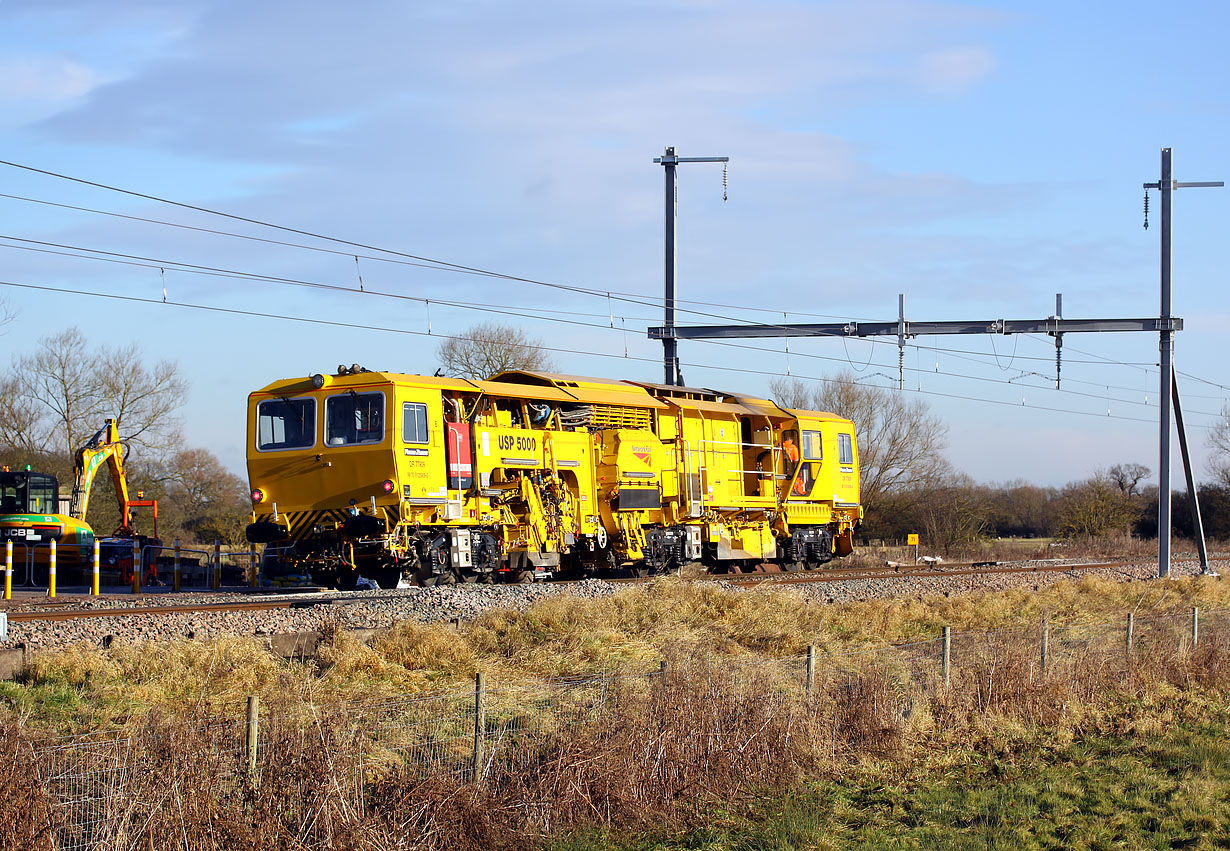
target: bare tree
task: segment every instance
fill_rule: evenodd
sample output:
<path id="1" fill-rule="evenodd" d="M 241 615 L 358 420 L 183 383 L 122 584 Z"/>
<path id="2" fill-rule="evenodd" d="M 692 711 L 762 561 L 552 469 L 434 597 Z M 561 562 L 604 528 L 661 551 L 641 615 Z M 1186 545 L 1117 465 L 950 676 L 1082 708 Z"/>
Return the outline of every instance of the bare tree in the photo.
<path id="1" fill-rule="evenodd" d="M 91 432 L 100 426 L 102 389 L 87 340 L 80 330 L 74 327 L 41 339 L 34 353 L 17 359 L 14 372 L 21 383 L 21 391 L 42 410 L 39 425 L 49 437 L 48 444 L 70 456 Z"/>
<path id="2" fill-rule="evenodd" d="M 125 442 L 137 443 L 153 448 L 164 448 L 178 443 L 180 423 L 174 412 L 182 405 L 187 393 L 187 384 L 180 376 L 176 363 L 164 360 L 148 368 L 143 364 L 138 346 L 134 343 L 122 348 L 104 348 L 96 358 L 95 365 L 103 410 L 116 418 L 121 437 Z"/>
<path id="3" fill-rule="evenodd" d="M 42 339 L 34 353 L 15 359 L 11 375 L 0 383 L 0 441 L 5 447 L 54 451 L 71 457 L 78 447 L 102 425 L 103 418 L 115 417 L 123 440 L 159 448 L 174 444 L 179 424 L 173 413 L 182 405 L 187 389 L 174 363 L 163 361 L 147 368 L 136 345 L 91 349 L 82 331 L 72 328 Z"/>
<path id="4" fill-rule="evenodd" d="M 1122 494 L 1128 497 L 1135 496 L 1139 491 L 1139 483 L 1150 475 L 1151 471 L 1148 467 L 1138 463 L 1115 464 L 1110 468 L 1107 474 L 1112 482 L 1117 486 Z"/>
<path id="5" fill-rule="evenodd" d="M 447 339 L 437 348 L 437 356 L 444 374 L 467 379 L 484 380 L 500 372 L 508 370 L 549 371 L 555 370 L 554 362 L 541 341 L 530 337 L 517 326 L 493 322 L 485 322 L 471 327 L 460 336 Z"/>
<path id="6" fill-rule="evenodd" d="M 163 527 L 180 530 L 184 536 L 206 543 L 219 539 L 232 544 L 244 543 L 244 531 L 251 509 L 246 482 L 225 469 L 216 456 L 206 448 L 180 450 L 141 465 L 136 479 L 144 484 L 149 494 L 163 503 Z"/>
<path id="7" fill-rule="evenodd" d="M 16 375 L 10 375 L 0 380 L 0 447 L 9 450 L 16 450 L 26 453 L 41 453 L 49 450 L 49 436 L 44 426 L 45 414 L 41 405 L 28 395 L 25 383 Z"/>
<path id="8" fill-rule="evenodd" d="M 948 427 L 942 420 L 931 414 L 928 404 L 921 399 L 909 400 L 899 391 L 857 382 L 853 373 L 842 373 L 823 383 L 808 384 L 793 378 L 778 378 L 771 381 L 771 391 L 780 406 L 833 412 L 854 421 L 859 452 L 862 501 L 870 514 L 884 504 L 887 497 L 920 494 L 939 483 L 949 473 L 950 465 L 943 455 Z"/>
<path id="9" fill-rule="evenodd" d="M 1208 462 L 1208 469 L 1216 478 L 1219 483 L 1225 486 L 1230 486 L 1230 404 L 1222 408 L 1220 418 L 1210 431 L 1208 438 L 1208 444 L 1213 453 Z"/>

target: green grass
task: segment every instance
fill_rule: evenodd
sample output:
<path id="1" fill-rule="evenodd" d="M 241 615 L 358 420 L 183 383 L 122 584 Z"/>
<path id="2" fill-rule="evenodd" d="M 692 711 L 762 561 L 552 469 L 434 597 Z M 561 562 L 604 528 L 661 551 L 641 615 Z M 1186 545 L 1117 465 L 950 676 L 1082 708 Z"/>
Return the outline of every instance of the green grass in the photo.
<path id="1" fill-rule="evenodd" d="M 1230 849 L 1230 718 L 1225 707 L 1213 717 L 1182 719 L 1157 736 L 1126 737 L 1098 732 L 1079 734 L 1067 742 L 997 741 L 989 747 L 954 744 L 930 752 L 928 761 L 906 766 L 866 763 L 847 776 L 815 782 L 786 799 L 753 805 L 740 814 L 713 811 L 707 825 L 676 836 L 618 836 L 597 832 L 548 845 L 551 851 L 821 851 L 828 849 L 940 849 L 956 851 L 999 849 L 1074 849 L 1080 851 L 1111 849 Z"/>
<path id="2" fill-rule="evenodd" d="M 23 685 L 15 682 L 0 681 L 0 707 L 6 708 L 19 717 L 36 718 L 51 725 L 66 726 L 80 711 L 84 701 L 79 691 L 74 687 L 58 684 Z"/>

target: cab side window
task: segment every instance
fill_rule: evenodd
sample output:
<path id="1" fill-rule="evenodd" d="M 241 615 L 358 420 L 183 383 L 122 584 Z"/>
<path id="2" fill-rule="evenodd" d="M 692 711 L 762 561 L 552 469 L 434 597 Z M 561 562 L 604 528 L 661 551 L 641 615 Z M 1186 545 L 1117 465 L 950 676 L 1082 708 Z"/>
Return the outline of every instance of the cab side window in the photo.
<path id="1" fill-rule="evenodd" d="M 838 441 L 839 463 L 845 465 L 850 465 L 854 463 L 853 454 L 853 443 L 851 434 L 838 434 Z"/>
<path id="2" fill-rule="evenodd" d="M 430 442 L 427 414 L 427 405 L 420 403 L 407 402 L 403 404 L 403 443 L 425 444 Z"/>

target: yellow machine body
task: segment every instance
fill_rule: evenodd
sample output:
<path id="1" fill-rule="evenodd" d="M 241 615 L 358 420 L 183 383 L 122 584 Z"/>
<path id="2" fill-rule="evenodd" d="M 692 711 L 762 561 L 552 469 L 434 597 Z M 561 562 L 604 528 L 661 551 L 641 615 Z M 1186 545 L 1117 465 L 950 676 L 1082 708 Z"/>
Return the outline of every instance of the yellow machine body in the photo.
<path id="1" fill-rule="evenodd" d="M 768 559 L 790 568 L 813 567 L 850 551 L 853 529 L 861 520 L 854 425 L 832 414 L 782 409 L 771 402 L 708 390 L 519 371 L 480 381 L 349 370 L 343 373 L 279 381 L 249 395 L 248 407 L 248 470 L 255 505 L 248 538 L 280 552 L 284 569 L 346 584 L 361 574 L 387 585 L 407 573 L 422 582 L 488 579 L 501 573 L 521 578 L 613 567 L 662 571 L 698 562 L 712 569 L 732 569 Z"/>

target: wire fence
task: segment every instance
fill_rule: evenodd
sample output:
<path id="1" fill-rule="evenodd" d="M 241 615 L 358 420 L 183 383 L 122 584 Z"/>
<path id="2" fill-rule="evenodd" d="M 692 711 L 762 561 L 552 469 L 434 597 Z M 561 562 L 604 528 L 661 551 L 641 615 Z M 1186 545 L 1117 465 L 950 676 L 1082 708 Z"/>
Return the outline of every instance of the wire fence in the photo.
<path id="1" fill-rule="evenodd" d="M 243 784 L 317 782 L 327 772 L 342 777 L 354 807 L 363 808 L 365 790 L 391 774 L 451 777 L 464 782 L 492 782 L 528 770 L 544 747 L 614 711 L 618 701 L 664 687 L 678 666 L 691 676 L 707 677 L 709 694 L 739 693 L 743 683 L 755 680 L 759 695 L 802 707 L 799 724 L 824 717 L 833 754 L 853 740 L 886 735 L 938 700 L 958 696 L 968 710 L 991 712 L 1011 701 L 1046 711 L 1048 690 L 1058 686 L 1110 691 L 1142 660 L 1152 659 L 1170 672 L 1201 662 L 1197 649 L 1230 649 L 1230 611 L 1193 612 L 1186 615 L 1124 619 L 1122 623 L 1004 630 L 951 634 L 906 644 L 827 653 L 817 646 L 800 656 L 749 661 L 680 658 L 654 671 L 488 686 L 480 673 L 472 688 L 386 700 L 350 703 L 323 723 L 312 708 L 267 710 L 259 726 L 251 703 L 247 719 L 204 720 L 172 742 L 149 734 L 159 721 L 147 721 L 147 728 L 39 741 L 32 745 L 38 780 L 51 800 L 54 847 L 62 849 L 141 847 L 142 830 L 151 830 L 157 807 L 178 806 L 185 826 L 193 822 L 184 802 L 196 795 L 242 798 Z M 353 762 L 326 761 L 306 768 L 299 782 L 267 767 L 274 755 L 291 751 L 352 754 Z M 720 739 L 723 725 L 718 720 L 707 735 Z M 705 712 L 702 705 L 667 710 Z M 345 748 L 331 750 L 325 745 L 344 740 Z M 184 765 L 182 754 L 192 753 L 192 765 Z"/>

